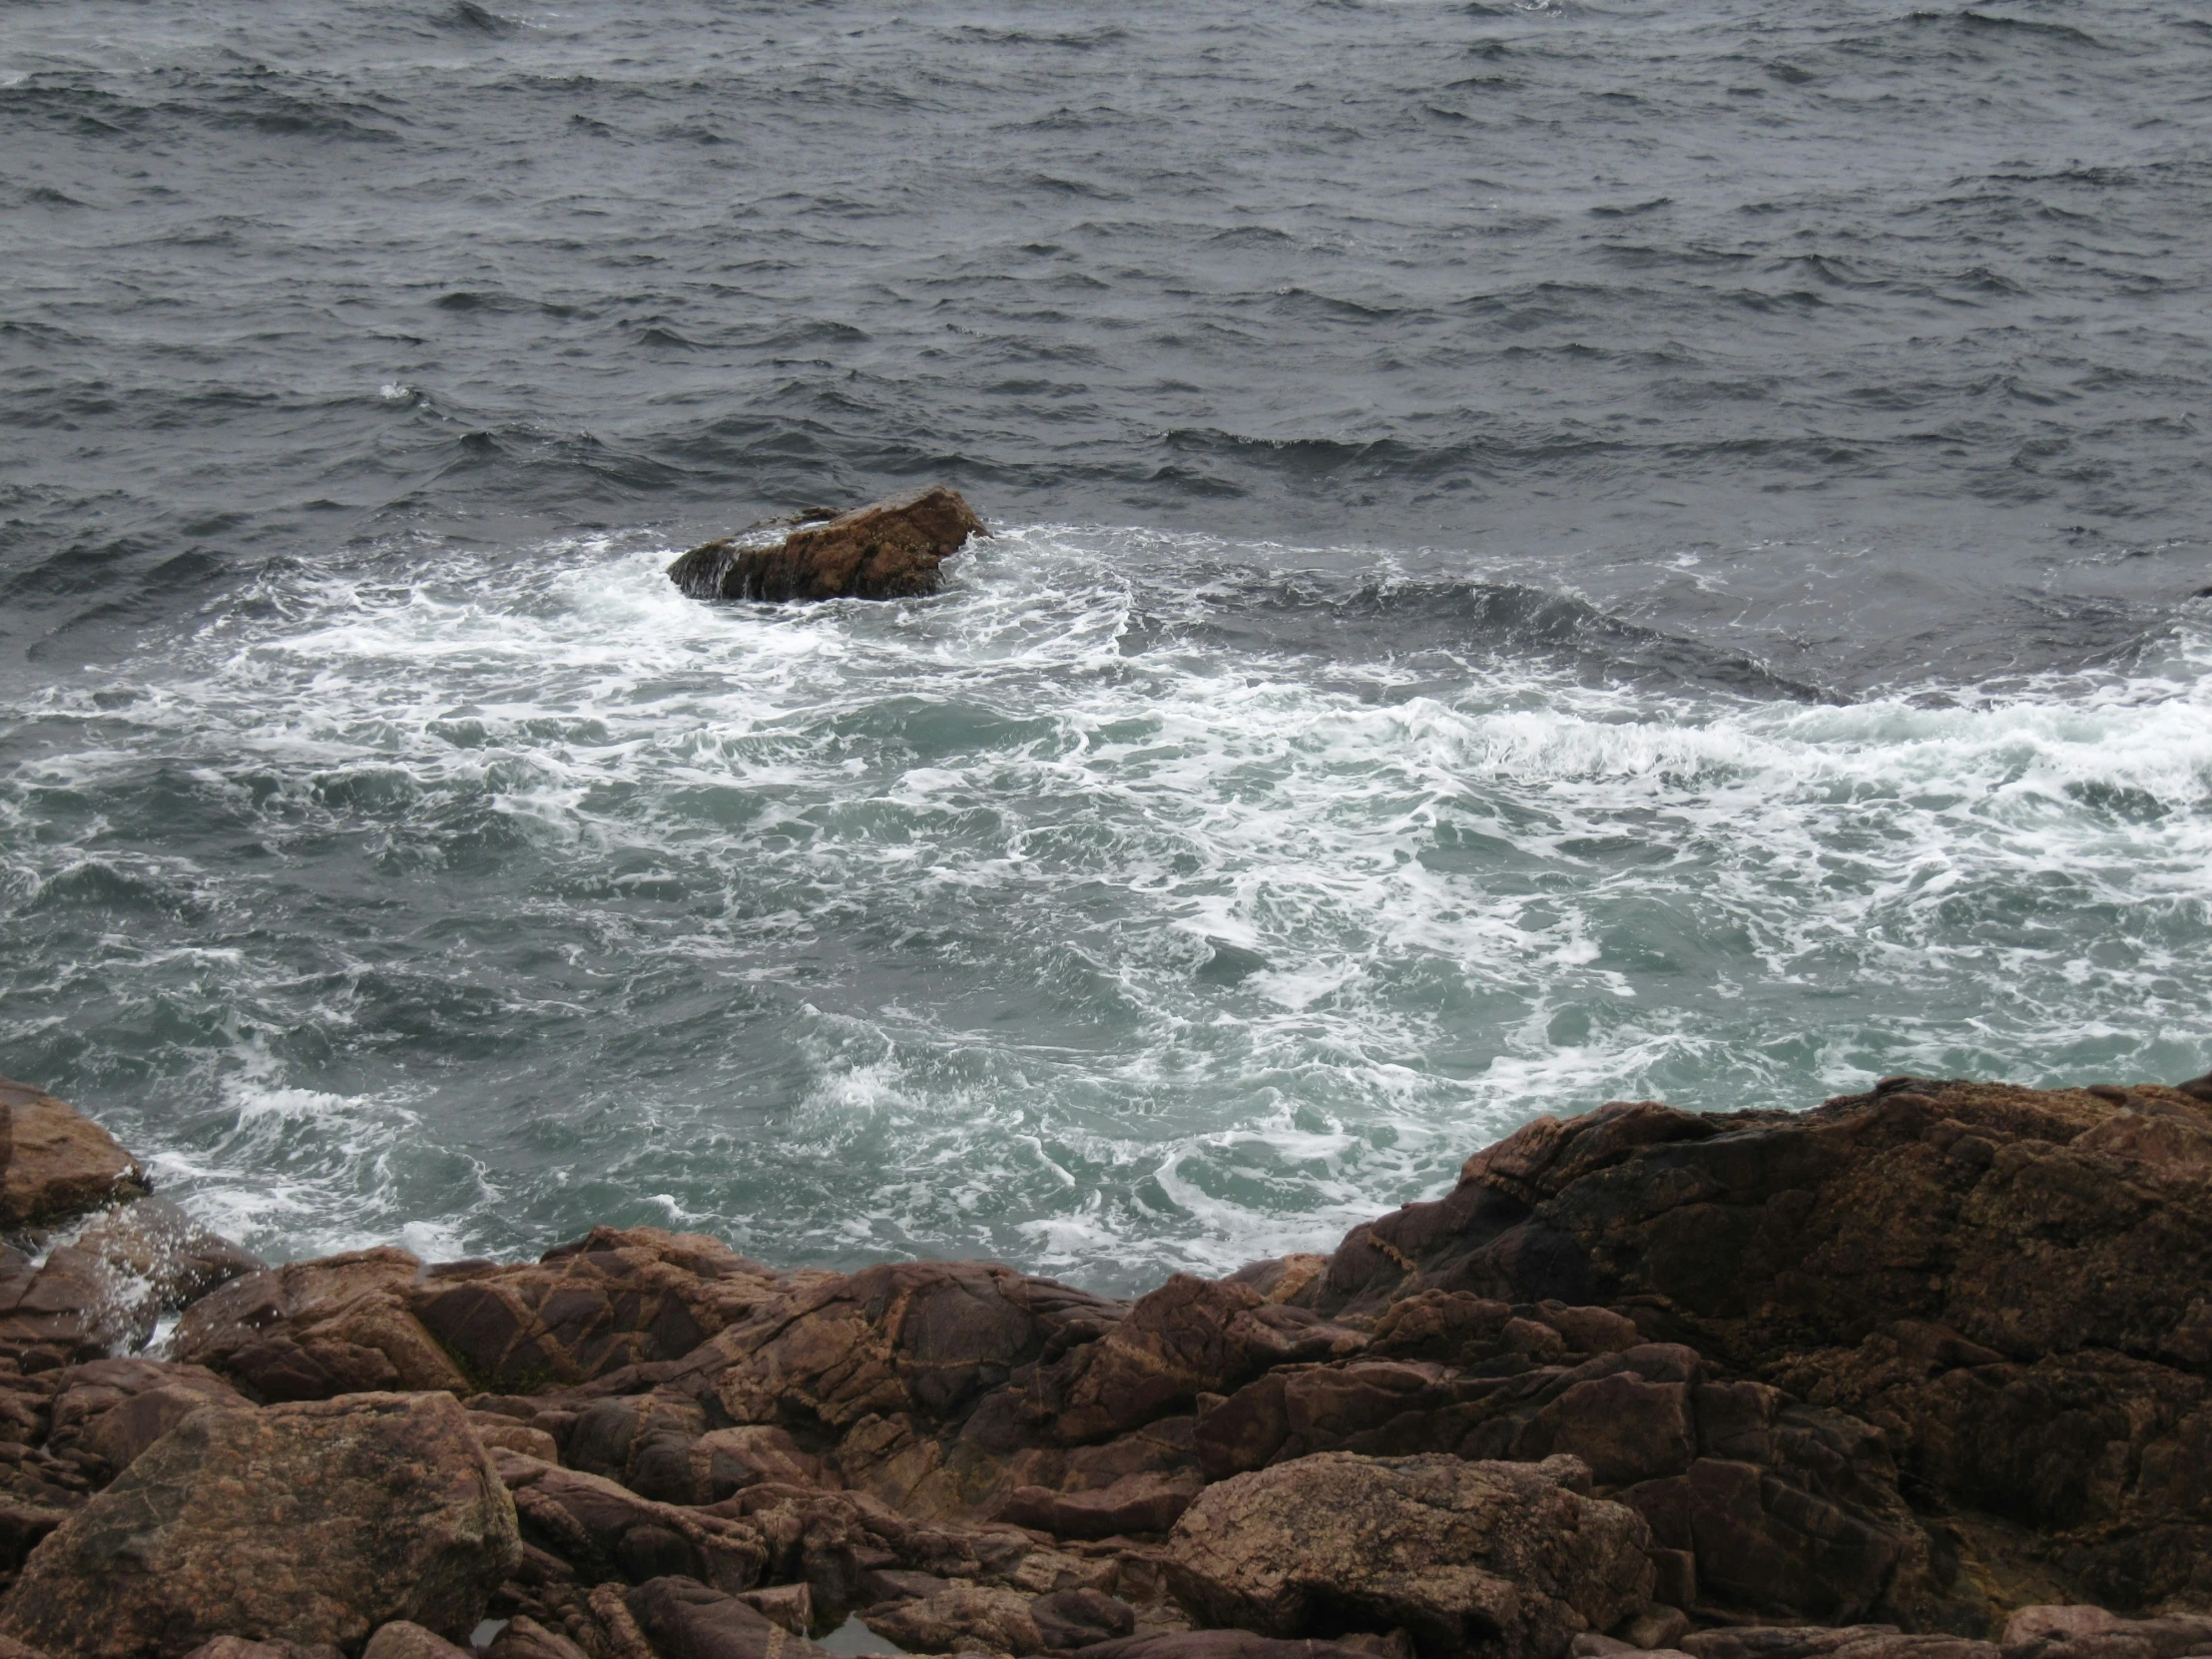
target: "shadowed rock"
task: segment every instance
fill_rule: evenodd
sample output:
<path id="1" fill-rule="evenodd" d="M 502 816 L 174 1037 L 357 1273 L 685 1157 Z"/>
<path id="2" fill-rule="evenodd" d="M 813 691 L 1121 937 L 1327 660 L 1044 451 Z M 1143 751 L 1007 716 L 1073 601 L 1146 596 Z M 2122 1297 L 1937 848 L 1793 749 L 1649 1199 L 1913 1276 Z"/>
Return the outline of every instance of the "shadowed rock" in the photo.
<path id="1" fill-rule="evenodd" d="M 850 598 L 885 599 L 932 593 L 940 586 L 939 565 L 975 534 L 989 534 L 982 522 L 957 492 L 940 485 L 904 498 L 870 505 L 802 527 L 773 546 L 746 545 L 741 538 L 726 538 L 691 550 L 669 565 L 669 576 L 692 598 L 776 601 Z"/>
<path id="2" fill-rule="evenodd" d="M 864 1616 L 867 1628 L 909 1652 L 950 1653 L 961 1647 L 975 1647 L 1019 1657 L 1036 1653 L 1047 1644 L 1030 1610 L 1035 1597 L 1011 1589 L 973 1585 L 953 1585 L 927 1596 L 873 1611 Z"/>
<path id="3" fill-rule="evenodd" d="M 2212 1447 L 2212 1114 L 2192 1093 L 2152 1084 L 2053 1091 L 1900 1078 L 1809 1112 L 1704 1116 L 1651 1103 L 1618 1103 L 1570 1120 L 1542 1118 L 1469 1160 L 1453 1193 L 1354 1229 L 1307 1300 L 1324 1313 L 1374 1316 L 1426 1293 L 1598 1303 L 1632 1315 L 1647 1334 L 1690 1344 L 1719 1368 L 1761 1377 L 1806 1402 L 1874 1422 L 1907 1475 L 1962 1506 L 2064 1537 L 2048 1558 L 2088 1594 L 2134 1608 L 2179 1595 L 2212 1599 L 2212 1514 L 2203 1501 Z M 1668 1499 L 1668 1512 L 1735 1557 L 1748 1583 L 1771 1544 L 1802 1562 L 1819 1549 L 1791 1540 L 1770 1503 L 1754 1523 L 1753 1493 L 1769 1476 L 1706 1471 Z M 1963 1515 L 1946 1522 L 1947 1550 L 2005 1556 L 2008 1534 Z"/>
<path id="4" fill-rule="evenodd" d="M 626 1600 L 639 1628 L 666 1659 L 827 1659 L 824 1650 L 795 1635 L 738 1599 L 684 1576 L 663 1576 L 632 1589 Z"/>
<path id="5" fill-rule="evenodd" d="M 490 1453 L 512 1496 L 524 1539 L 568 1563 L 586 1583 L 618 1579 L 634 1583 L 669 1575 L 700 1579 L 719 1591 L 737 1592 L 757 1584 L 770 1551 L 761 1530 L 747 1521 L 647 1499 L 605 1477 L 545 1464 L 502 1448 Z"/>

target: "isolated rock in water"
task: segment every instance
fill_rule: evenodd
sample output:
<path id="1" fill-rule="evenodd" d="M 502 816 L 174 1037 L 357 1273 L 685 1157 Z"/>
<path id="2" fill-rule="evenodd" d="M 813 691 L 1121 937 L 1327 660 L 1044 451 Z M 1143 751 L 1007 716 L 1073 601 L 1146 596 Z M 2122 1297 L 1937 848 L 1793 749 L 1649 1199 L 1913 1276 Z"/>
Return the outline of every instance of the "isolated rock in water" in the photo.
<path id="1" fill-rule="evenodd" d="M 51 1225 L 121 1199 L 144 1195 L 147 1185 L 143 1169 L 106 1131 L 63 1102 L 28 1085 L 0 1077 L 0 1229 Z"/>
<path id="2" fill-rule="evenodd" d="M 1429 1659 L 1480 1653 L 1491 1659 L 1556 1659 L 1577 1632 L 1608 1629 L 1641 1609 L 1651 1597 L 1650 1531 L 1632 1509 L 1584 1496 L 1589 1471 L 1569 1456 L 1524 1465 L 1432 1455 L 1387 1459 L 1323 1452 L 1210 1486 L 1185 1514 L 1169 1540 L 1169 1580 L 1177 1599 L 1205 1624 L 1239 1626 L 1277 1637 L 1406 1628 Z"/>
<path id="3" fill-rule="evenodd" d="M 49 1650 L 94 1659 L 172 1659 L 219 1635 L 254 1632 L 258 1637 L 356 1649 L 376 1626 L 402 1618 L 464 1640 L 521 1554 L 513 1506 L 455 1400 L 439 1395 L 372 1394 L 247 1411 L 203 1410 L 186 1419 L 35 1549 L 0 1611 L 0 1631 Z"/>
<path id="4" fill-rule="evenodd" d="M 735 537 L 697 547 L 670 564 L 669 575 L 687 595 L 705 599 L 819 600 L 842 597 L 884 599 L 931 593 L 939 586 L 938 566 L 973 534 L 989 534 L 982 522 L 957 492 L 940 485 L 901 499 L 866 506 L 797 530 L 773 547 L 745 546 Z"/>

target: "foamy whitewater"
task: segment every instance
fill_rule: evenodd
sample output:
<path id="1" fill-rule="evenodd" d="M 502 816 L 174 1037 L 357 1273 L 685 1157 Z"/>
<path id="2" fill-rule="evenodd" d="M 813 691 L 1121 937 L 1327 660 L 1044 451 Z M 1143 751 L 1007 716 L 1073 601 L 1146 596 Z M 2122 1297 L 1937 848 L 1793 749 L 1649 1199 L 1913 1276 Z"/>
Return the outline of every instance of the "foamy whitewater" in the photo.
<path id="1" fill-rule="evenodd" d="M 149 1076 L 112 1125 L 192 1207 L 253 1244 L 288 1255 L 396 1238 L 442 1255 L 515 1253 L 608 1221 L 703 1228 L 773 1261 L 983 1253 L 1118 1287 L 1330 1242 L 1356 1219 L 1446 1182 L 1464 1154 L 1536 1112 L 1651 1096 L 1714 1109 L 1799 1105 L 1897 1071 L 2041 1079 L 2186 1074 L 2212 1021 L 2204 871 L 2212 851 L 2212 643 L 2182 627 L 2133 671 L 1968 695 L 1827 704 L 1594 686 L 1462 618 L 1457 642 L 1322 656 L 1252 639 L 1255 614 L 1464 613 L 1526 597 L 1509 587 L 1334 584 L 1195 538 L 1030 525 L 978 545 L 935 600 L 785 610 L 688 602 L 661 574 L 670 546 L 603 536 L 543 548 L 525 567 L 432 554 L 375 575 L 281 572 L 237 595 L 170 656 L 93 693 L 46 694 L 10 712 L 47 747 L 3 794 L 9 935 L 53 970 L 9 999 L 18 1045 L 89 1031 Z M 161 826 L 117 845 L 118 823 Z"/>
<path id="2" fill-rule="evenodd" d="M 0 1066 L 95 1113 L 197 1214 L 276 1259 L 395 1239 L 437 1256 L 536 1252 L 603 1222 L 702 1228 L 780 1265 L 980 1254 L 1111 1290 L 1335 1241 L 1357 1219 L 1444 1188 L 1465 1155 L 1532 1116 L 1625 1097 L 1790 1110 L 1900 1071 L 2043 1081 L 2190 1077 L 2212 1068 L 2212 23 L 2170 1 L 1533 0 L 1501 5 L 1289 0 L 1087 8 L 1052 0 L 813 1 L 259 0 L 252 8 L 13 0 L 0 26 Z M 926 601 L 782 610 L 688 602 L 662 574 L 674 553 L 765 517 L 938 482 L 958 486 L 994 527 Z"/>

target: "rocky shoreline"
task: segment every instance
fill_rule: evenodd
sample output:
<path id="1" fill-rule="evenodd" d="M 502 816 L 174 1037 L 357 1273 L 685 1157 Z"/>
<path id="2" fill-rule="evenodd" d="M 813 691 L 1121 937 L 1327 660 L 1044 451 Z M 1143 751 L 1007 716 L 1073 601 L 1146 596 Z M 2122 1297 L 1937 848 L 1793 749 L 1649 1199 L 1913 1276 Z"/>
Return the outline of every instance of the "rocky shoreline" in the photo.
<path id="1" fill-rule="evenodd" d="M 1164 1659 L 1575 1659 L 1637 1651 L 1718 1659 L 2172 1659 L 2212 1654 L 2212 1082 L 2052 1090 L 1899 1077 L 1803 1113 L 1695 1113 L 1644 1101 L 1534 1123 L 1469 1159 L 1453 1192 L 1356 1228 L 1332 1256 L 1289 1257 L 1119 1302 L 981 1262 L 777 1272 L 702 1236 L 604 1228 L 531 1264 L 427 1263 L 391 1248 L 269 1269 L 148 1191 L 141 1168 L 89 1120 L 33 1088 L 1 1082 L 0 1424 L 0 1658 L 295 1659 L 306 1654 L 501 1659 L 810 1659 L 851 1619 L 905 1651 Z M 171 1318 L 163 1359 L 136 1353 Z"/>

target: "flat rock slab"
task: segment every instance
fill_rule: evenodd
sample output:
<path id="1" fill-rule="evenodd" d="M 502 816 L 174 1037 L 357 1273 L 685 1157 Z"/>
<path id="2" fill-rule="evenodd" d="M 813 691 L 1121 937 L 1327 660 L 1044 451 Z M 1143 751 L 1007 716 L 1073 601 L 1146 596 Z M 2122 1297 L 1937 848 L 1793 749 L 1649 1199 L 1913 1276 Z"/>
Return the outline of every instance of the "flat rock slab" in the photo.
<path id="1" fill-rule="evenodd" d="M 180 1659 L 215 1637 L 251 1632 L 260 1639 L 357 1649 L 374 1628 L 399 1618 L 464 1638 L 481 1616 L 487 1597 L 521 1558 L 514 1507 L 458 1404 L 448 1395 L 376 1393 L 249 1410 L 203 1410 L 183 1420 L 34 1550 L 0 1611 L 0 1632 L 50 1652 L 92 1659 Z"/>
<path id="2" fill-rule="evenodd" d="M 669 577 L 689 596 L 705 599 L 743 599 L 772 602 L 841 598 L 887 599 L 929 594 L 940 586 L 939 565 L 974 535 L 989 532 L 959 493 L 941 484 L 905 498 L 868 505 L 796 530 L 775 546 L 749 546 L 736 536 L 693 548 L 669 566 Z"/>

